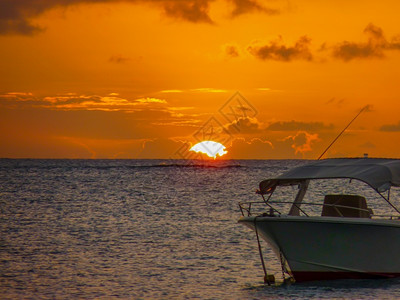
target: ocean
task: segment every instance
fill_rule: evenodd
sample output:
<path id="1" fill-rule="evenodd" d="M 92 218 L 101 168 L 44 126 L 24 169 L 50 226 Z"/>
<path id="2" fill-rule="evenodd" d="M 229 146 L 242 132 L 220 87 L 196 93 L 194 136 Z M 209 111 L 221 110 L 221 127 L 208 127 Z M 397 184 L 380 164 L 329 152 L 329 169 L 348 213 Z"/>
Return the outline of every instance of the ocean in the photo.
<path id="1" fill-rule="evenodd" d="M 0 299 L 108 299 L 112 298 L 135 299 L 365 299 L 392 299 L 400 296 L 400 280 L 344 280 L 298 284 L 283 283 L 279 261 L 265 242 L 262 244 L 267 270 L 275 275 L 278 283 L 272 286 L 263 285 L 263 273 L 254 232 L 236 222 L 241 215 L 237 202 L 260 200 L 255 193 L 260 181 L 307 162 L 300 160 L 246 160 L 224 161 L 144 160 L 56 160 L 0 159 Z"/>

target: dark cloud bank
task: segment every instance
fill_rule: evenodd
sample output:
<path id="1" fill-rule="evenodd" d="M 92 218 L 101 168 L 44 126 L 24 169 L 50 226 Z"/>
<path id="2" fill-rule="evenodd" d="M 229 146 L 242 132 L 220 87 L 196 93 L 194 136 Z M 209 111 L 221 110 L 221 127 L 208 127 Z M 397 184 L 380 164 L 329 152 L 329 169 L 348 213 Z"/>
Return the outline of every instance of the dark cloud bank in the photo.
<path id="1" fill-rule="evenodd" d="M 161 8 L 167 16 L 186 21 L 196 23 L 214 23 L 209 14 L 210 4 L 215 0 L 0 0 L 0 34 L 4 35 L 7 34 L 33 35 L 44 30 L 41 27 L 32 22 L 32 19 L 51 9 L 58 7 L 66 7 L 78 4 L 115 3 L 121 2 L 134 3 L 140 3 L 157 6 Z M 235 17 L 250 12 L 262 12 L 271 15 L 280 13 L 280 11 L 266 7 L 255 0 L 225 0 L 232 5 L 231 17 Z"/>

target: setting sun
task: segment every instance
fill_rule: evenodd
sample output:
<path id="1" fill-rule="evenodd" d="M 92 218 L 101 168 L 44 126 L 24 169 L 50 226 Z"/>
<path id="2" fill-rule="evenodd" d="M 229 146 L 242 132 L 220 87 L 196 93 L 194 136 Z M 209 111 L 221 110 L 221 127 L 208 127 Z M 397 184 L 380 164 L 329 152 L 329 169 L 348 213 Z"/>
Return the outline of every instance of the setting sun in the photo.
<path id="1" fill-rule="evenodd" d="M 226 154 L 228 152 L 226 151 L 225 150 L 225 146 L 217 142 L 211 141 L 203 141 L 199 143 L 198 143 L 192 147 L 191 147 L 190 151 L 193 151 L 197 153 L 200 152 L 205 154 L 210 157 L 213 157 L 214 159 L 218 156 L 222 156 Z"/>

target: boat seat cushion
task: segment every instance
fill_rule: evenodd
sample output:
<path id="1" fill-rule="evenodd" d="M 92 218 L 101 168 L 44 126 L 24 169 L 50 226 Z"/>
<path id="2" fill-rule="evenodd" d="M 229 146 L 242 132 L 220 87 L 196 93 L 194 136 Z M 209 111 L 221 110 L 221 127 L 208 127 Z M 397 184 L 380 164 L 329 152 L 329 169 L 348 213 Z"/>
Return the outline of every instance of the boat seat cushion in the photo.
<path id="1" fill-rule="evenodd" d="M 347 195 L 340 194 L 336 195 L 325 195 L 323 208 L 322 211 L 321 216 L 341 217 L 370 218 L 371 216 L 370 211 L 367 206 L 366 200 L 364 197 L 357 195 Z"/>

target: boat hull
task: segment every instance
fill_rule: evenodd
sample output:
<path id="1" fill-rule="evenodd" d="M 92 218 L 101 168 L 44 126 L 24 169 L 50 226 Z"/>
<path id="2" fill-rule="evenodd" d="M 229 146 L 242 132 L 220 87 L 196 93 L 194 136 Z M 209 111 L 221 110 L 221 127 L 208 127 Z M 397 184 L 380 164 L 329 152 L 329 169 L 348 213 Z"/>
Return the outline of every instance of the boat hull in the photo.
<path id="1" fill-rule="evenodd" d="M 377 220 L 360 218 L 300 217 L 291 216 L 267 217 L 243 217 L 238 221 L 254 230 L 256 224 L 259 235 L 270 244 L 273 250 L 278 254 L 282 254 L 290 269 L 291 274 L 297 282 L 320 280 L 356 278 L 388 278 L 400 276 L 400 221 L 394 220 Z"/>

